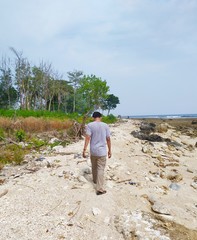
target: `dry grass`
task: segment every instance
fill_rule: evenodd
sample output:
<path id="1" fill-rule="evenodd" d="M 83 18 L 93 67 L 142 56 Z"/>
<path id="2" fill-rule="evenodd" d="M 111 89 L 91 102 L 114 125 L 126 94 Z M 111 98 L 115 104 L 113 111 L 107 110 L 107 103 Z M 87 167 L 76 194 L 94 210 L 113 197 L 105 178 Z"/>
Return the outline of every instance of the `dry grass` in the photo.
<path id="1" fill-rule="evenodd" d="M 12 130 L 17 130 L 21 129 L 29 133 L 37 133 L 50 131 L 55 130 L 64 130 L 69 129 L 72 125 L 72 121 L 68 120 L 63 120 L 55 119 L 48 119 L 31 117 L 25 118 L 18 118 L 15 120 L 9 118 L 1 117 L 0 118 L 0 128 L 4 129 L 5 131 Z"/>

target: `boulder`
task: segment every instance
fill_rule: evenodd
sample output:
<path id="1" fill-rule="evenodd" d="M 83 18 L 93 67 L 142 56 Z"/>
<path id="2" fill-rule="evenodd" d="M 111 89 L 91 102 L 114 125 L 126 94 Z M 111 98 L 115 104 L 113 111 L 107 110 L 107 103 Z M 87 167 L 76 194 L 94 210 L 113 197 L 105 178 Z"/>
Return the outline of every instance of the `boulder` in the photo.
<path id="1" fill-rule="evenodd" d="M 156 134 L 147 134 L 140 131 L 132 131 L 131 134 L 136 138 L 137 138 L 141 140 L 145 140 L 153 142 L 162 142 L 166 140 L 160 136 Z"/>
<path id="2" fill-rule="evenodd" d="M 152 133 L 150 132 L 155 132 L 155 130 L 156 124 L 152 123 L 142 122 L 140 128 L 141 131 L 147 134 Z"/>
<path id="3" fill-rule="evenodd" d="M 160 133 L 164 133 L 168 131 L 168 125 L 165 123 L 161 123 L 163 124 L 159 124 L 156 128 L 156 131 Z"/>

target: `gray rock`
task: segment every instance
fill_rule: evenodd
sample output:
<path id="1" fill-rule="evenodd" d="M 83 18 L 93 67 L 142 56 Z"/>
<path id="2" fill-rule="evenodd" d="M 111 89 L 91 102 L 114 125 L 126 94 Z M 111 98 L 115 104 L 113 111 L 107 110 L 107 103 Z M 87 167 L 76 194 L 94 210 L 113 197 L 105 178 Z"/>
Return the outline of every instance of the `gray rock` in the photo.
<path id="1" fill-rule="evenodd" d="M 97 208 L 93 207 L 92 210 L 93 215 L 95 216 L 100 214 L 101 212 L 101 210 Z"/>
<path id="2" fill-rule="evenodd" d="M 169 209 L 168 209 L 162 204 L 157 202 L 153 202 L 155 203 L 152 205 L 152 210 L 157 213 L 159 214 L 170 215 L 171 215 Z"/>
<path id="3" fill-rule="evenodd" d="M 171 183 L 169 187 L 171 189 L 177 191 L 180 189 L 180 185 L 179 185 L 175 183 Z"/>

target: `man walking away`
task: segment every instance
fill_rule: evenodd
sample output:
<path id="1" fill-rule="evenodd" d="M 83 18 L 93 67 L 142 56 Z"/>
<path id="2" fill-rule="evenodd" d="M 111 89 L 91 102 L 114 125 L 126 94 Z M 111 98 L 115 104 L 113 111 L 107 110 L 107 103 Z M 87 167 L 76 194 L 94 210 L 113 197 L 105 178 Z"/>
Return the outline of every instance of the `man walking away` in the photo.
<path id="1" fill-rule="evenodd" d="M 94 119 L 94 121 L 88 124 L 86 129 L 86 133 L 84 146 L 83 153 L 83 157 L 86 158 L 86 151 L 89 143 L 90 141 L 90 156 L 92 167 L 93 182 L 96 184 L 96 194 L 99 195 L 106 193 L 106 190 L 104 190 L 104 170 L 106 163 L 106 157 L 111 158 L 111 143 L 109 126 L 105 123 L 102 122 L 102 114 L 99 112 L 94 112 L 92 116 Z M 108 153 L 107 150 L 107 146 L 108 148 Z"/>

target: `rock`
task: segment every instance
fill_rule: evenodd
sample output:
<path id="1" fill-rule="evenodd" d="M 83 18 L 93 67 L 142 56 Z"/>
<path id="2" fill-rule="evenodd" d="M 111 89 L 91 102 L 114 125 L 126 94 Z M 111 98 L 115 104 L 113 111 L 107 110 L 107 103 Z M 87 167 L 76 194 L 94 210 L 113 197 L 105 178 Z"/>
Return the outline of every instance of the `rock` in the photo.
<path id="1" fill-rule="evenodd" d="M 177 191 L 180 189 L 180 185 L 179 185 L 175 183 L 171 183 L 169 187 L 171 189 Z"/>
<path id="2" fill-rule="evenodd" d="M 100 214 L 101 212 L 101 210 L 97 208 L 93 207 L 92 210 L 93 215 L 95 216 Z"/>
<path id="3" fill-rule="evenodd" d="M 177 149 L 182 146 L 181 144 L 175 141 L 171 141 L 167 142 L 168 147 L 169 146 L 173 146 L 176 150 Z"/>
<path id="4" fill-rule="evenodd" d="M 8 192 L 8 190 L 6 189 L 1 193 L 0 194 L 0 198 L 7 194 Z"/>
<path id="5" fill-rule="evenodd" d="M 160 133 L 164 133 L 167 132 L 169 127 L 168 124 L 164 123 L 161 124 L 156 127 L 156 131 Z"/>
<path id="6" fill-rule="evenodd" d="M 104 222 L 105 224 L 109 224 L 110 222 L 110 217 L 105 217 Z"/>
<path id="7" fill-rule="evenodd" d="M 155 132 L 155 130 L 156 124 L 152 123 L 142 122 L 140 128 L 141 131 L 147 134 L 152 133 L 150 132 Z"/>
<path id="8" fill-rule="evenodd" d="M 61 153 L 65 151 L 66 150 L 62 147 L 64 146 L 59 145 L 54 147 L 53 146 L 53 151 L 55 151 L 57 153 Z"/>
<path id="9" fill-rule="evenodd" d="M 77 153 L 75 154 L 74 155 L 74 159 L 81 159 L 82 158 L 82 154 L 81 153 Z"/>
<path id="10" fill-rule="evenodd" d="M 193 151 L 194 150 L 194 146 L 190 144 L 187 146 L 187 150 L 189 151 Z"/>
<path id="11" fill-rule="evenodd" d="M 171 174 L 167 176 L 167 179 L 172 181 L 173 182 L 180 182 L 183 178 L 184 177 L 180 174 Z"/>
<path id="12" fill-rule="evenodd" d="M 195 147 L 197 148 L 197 143 L 196 141 Z"/>
<path id="13" fill-rule="evenodd" d="M 197 183 L 195 182 L 191 183 L 190 187 L 191 186 L 195 189 L 197 190 Z"/>
<path id="14" fill-rule="evenodd" d="M 193 181 L 197 183 L 197 176 L 195 176 L 191 179 L 195 180 Z"/>
<path id="15" fill-rule="evenodd" d="M 162 142 L 166 140 L 164 139 L 160 136 L 156 134 L 146 134 L 142 132 L 138 131 L 132 131 L 131 133 L 134 137 L 139 139 L 141 140 L 145 140 L 153 142 Z"/>
<path id="16" fill-rule="evenodd" d="M 45 160 L 45 157 L 41 156 L 37 158 L 36 157 L 35 161 L 41 161 Z"/>
<path id="17" fill-rule="evenodd" d="M 79 176 L 78 179 L 79 182 L 86 183 L 88 182 L 84 176 Z"/>
<path id="18" fill-rule="evenodd" d="M 193 173 L 193 170 L 192 170 L 188 168 L 187 171 L 187 172 L 192 173 Z"/>
<path id="19" fill-rule="evenodd" d="M 142 148 L 142 152 L 146 154 L 151 154 L 152 152 L 152 150 L 147 146 L 143 146 Z"/>
<path id="20" fill-rule="evenodd" d="M 193 124 L 197 124 L 197 120 L 193 120 L 192 123 Z"/>
<path id="21" fill-rule="evenodd" d="M 163 204 L 156 202 L 155 201 L 151 208 L 154 212 L 159 213 L 157 214 L 171 215 L 169 209 L 166 208 Z"/>
<path id="22" fill-rule="evenodd" d="M 82 173 L 85 174 L 91 174 L 91 172 L 92 172 L 90 167 L 85 167 L 87 168 L 82 169 Z"/>
<path id="23" fill-rule="evenodd" d="M 58 138 L 52 138 L 49 142 L 49 144 L 53 144 L 60 141 Z"/>
<path id="24" fill-rule="evenodd" d="M 5 181 L 7 179 L 3 178 L 5 179 L 0 178 L 0 185 L 2 185 Z"/>

